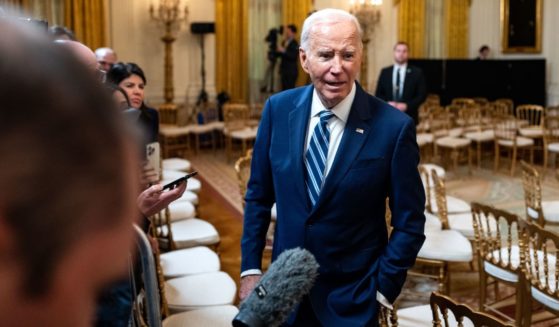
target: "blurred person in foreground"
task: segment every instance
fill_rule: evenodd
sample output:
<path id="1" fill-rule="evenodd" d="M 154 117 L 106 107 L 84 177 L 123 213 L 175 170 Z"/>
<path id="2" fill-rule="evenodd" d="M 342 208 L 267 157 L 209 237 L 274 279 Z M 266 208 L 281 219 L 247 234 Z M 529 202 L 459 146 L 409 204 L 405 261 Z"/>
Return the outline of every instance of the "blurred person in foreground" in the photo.
<path id="1" fill-rule="evenodd" d="M 390 307 L 400 292 L 408 269 L 413 266 L 418 252 L 424 240 L 424 208 L 425 198 L 418 171 L 419 155 L 413 119 L 365 92 L 355 80 L 360 69 L 363 47 L 359 24 L 356 18 L 343 10 L 325 9 L 313 13 L 304 22 L 299 53 L 302 68 L 310 75 L 312 85 L 281 92 L 269 98 L 263 112 L 254 148 L 246 199 L 243 235 L 240 298 L 245 299 L 260 279 L 262 257 L 273 203 L 277 204 L 277 218 L 272 257 L 273 261 L 285 250 L 301 247 L 310 251 L 320 264 L 319 275 L 312 289 L 290 316 L 285 326 L 345 326 L 377 326 L 378 303 Z M 392 214 L 392 231 L 389 240 L 385 216 L 385 205 L 387 196 Z"/>
<path id="2" fill-rule="evenodd" d="M 115 105 L 93 74 L 69 52 L 47 40 L 46 36 L 39 36 L 0 20 L 0 98 L 2 117 L 0 124 L 0 244 L 0 313 L 3 326 L 88 326 L 92 324 L 97 293 L 114 280 L 126 276 L 128 258 L 134 240 L 131 225 L 140 215 L 137 204 L 139 165 L 133 134 Z"/>

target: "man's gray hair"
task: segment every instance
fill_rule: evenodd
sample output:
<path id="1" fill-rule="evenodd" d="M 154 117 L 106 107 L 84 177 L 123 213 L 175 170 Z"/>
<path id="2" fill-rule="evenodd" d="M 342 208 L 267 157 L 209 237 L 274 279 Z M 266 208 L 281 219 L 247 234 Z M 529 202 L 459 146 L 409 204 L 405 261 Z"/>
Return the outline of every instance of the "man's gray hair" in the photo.
<path id="1" fill-rule="evenodd" d="M 356 17 L 346 11 L 339 9 L 328 8 L 321 10 L 317 11 L 308 16 L 304 22 L 301 35 L 301 47 L 304 51 L 308 51 L 310 47 L 310 33 L 312 28 L 317 22 L 328 21 L 350 21 L 354 23 L 359 34 L 359 38 L 360 40 L 359 45 L 362 50 L 362 30 L 360 25 Z"/>

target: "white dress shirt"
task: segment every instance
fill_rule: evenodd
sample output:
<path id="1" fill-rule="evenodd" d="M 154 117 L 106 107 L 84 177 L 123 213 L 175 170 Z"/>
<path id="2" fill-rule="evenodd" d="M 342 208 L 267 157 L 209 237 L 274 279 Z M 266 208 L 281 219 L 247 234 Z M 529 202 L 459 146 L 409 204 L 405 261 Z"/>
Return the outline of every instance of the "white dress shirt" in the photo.
<path id="1" fill-rule="evenodd" d="M 326 179 L 336 155 L 338 149 L 342 138 L 347 120 L 355 97 L 356 89 L 355 83 L 354 83 L 350 92 L 343 100 L 331 109 L 325 108 L 321 101 L 315 88 L 313 94 L 309 123 L 307 130 L 306 141 L 303 156 L 305 155 L 310 143 L 315 126 L 319 123 L 320 119 L 318 114 L 325 109 L 329 110 L 336 115 L 328 121 L 328 128 L 330 131 L 330 137 L 324 175 L 323 184 Z M 386 307 L 392 309 L 392 305 L 388 301 L 381 293 L 377 292 L 376 300 Z M 252 275 L 261 275 L 262 273 L 260 269 L 249 269 L 241 273 L 241 277 Z"/>

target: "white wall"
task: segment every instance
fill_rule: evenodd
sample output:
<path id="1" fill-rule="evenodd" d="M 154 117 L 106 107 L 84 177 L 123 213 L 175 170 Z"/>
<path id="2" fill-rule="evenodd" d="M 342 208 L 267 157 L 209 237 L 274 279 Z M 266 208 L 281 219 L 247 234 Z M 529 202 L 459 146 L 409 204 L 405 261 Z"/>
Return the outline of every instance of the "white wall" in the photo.
<path id="1" fill-rule="evenodd" d="M 110 45 L 117 51 L 119 61 L 134 62 L 142 67 L 148 80 L 146 91 L 146 99 L 149 103 L 158 104 L 163 102 L 163 92 L 164 78 L 163 74 L 164 46 L 160 39 L 163 34 L 163 28 L 149 18 L 149 7 L 151 3 L 156 3 L 160 1 L 148 0 L 109 0 Z M 177 34 L 177 40 L 173 44 L 175 102 L 180 103 L 184 102 L 188 96 L 189 103 L 194 102 L 201 89 L 201 79 L 200 74 L 201 52 L 199 44 L 199 36 L 190 33 L 190 23 L 204 21 L 215 22 L 215 0 L 206 0 L 204 1 L 181 1 L 181 9 L 187 2 L 189 11 L 188 21 L 182 24 Z M 206 58 L 205 62 L 206 72 L 206 89 L 212 98 L 215 96 L 215 34 L 205 34 L 205 46 Z"/>

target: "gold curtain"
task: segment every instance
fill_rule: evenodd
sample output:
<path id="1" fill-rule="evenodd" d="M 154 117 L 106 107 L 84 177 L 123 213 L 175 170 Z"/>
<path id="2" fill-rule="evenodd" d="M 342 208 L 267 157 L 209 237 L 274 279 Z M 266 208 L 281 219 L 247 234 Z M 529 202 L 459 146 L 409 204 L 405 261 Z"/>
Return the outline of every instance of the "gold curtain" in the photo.
<path id="1" fill-rule="evenodd" d="M 64 0 L 64 16 L 65 26 L 69 28 L 74 32 L 77 39 L 92 49 L 95 49 L 99 47 L 107 46 L 105 38 L 106 36 L 106 29 L 105 4 L 104 0 Z"/>
<path id="2" fill-rule="evenodd" d="M 248 94 L 248 0 L 216 0 L 216 92 L 224 91 L 230 94 L 232 102 L 247 102 Z"/>
<path id="3" fill-rule="evenodd" d="M 409 54 L 411 58 L 420 58 L 424 57 L 425 49 L 424 43 L 425 23 L 425 0 L 400 0 L 395 3 L 399 5 L 398 14 L 398 35 L 399 41 L 403 41 L 409 43 Z"/>
<path id="4" fill-rule="evenodd" d="M 313 9 L 312 0 L 282 0 L 282 25 L 294 24 L 297 28 L 297 32 L 296 39 L 300 41 L 300 36 L 304 20 Z M 301 86 L 307 83 L 307 76 L 300 65 L 298 65 L 299 74 L 296 82 L 296 86 Z"/>
<path id="5" fill-rule="evenodd" d="M 471 0 L 445 0 L 445 38 L 446 58 L 468 58 L 469 20 L 469 9 Z"/>

